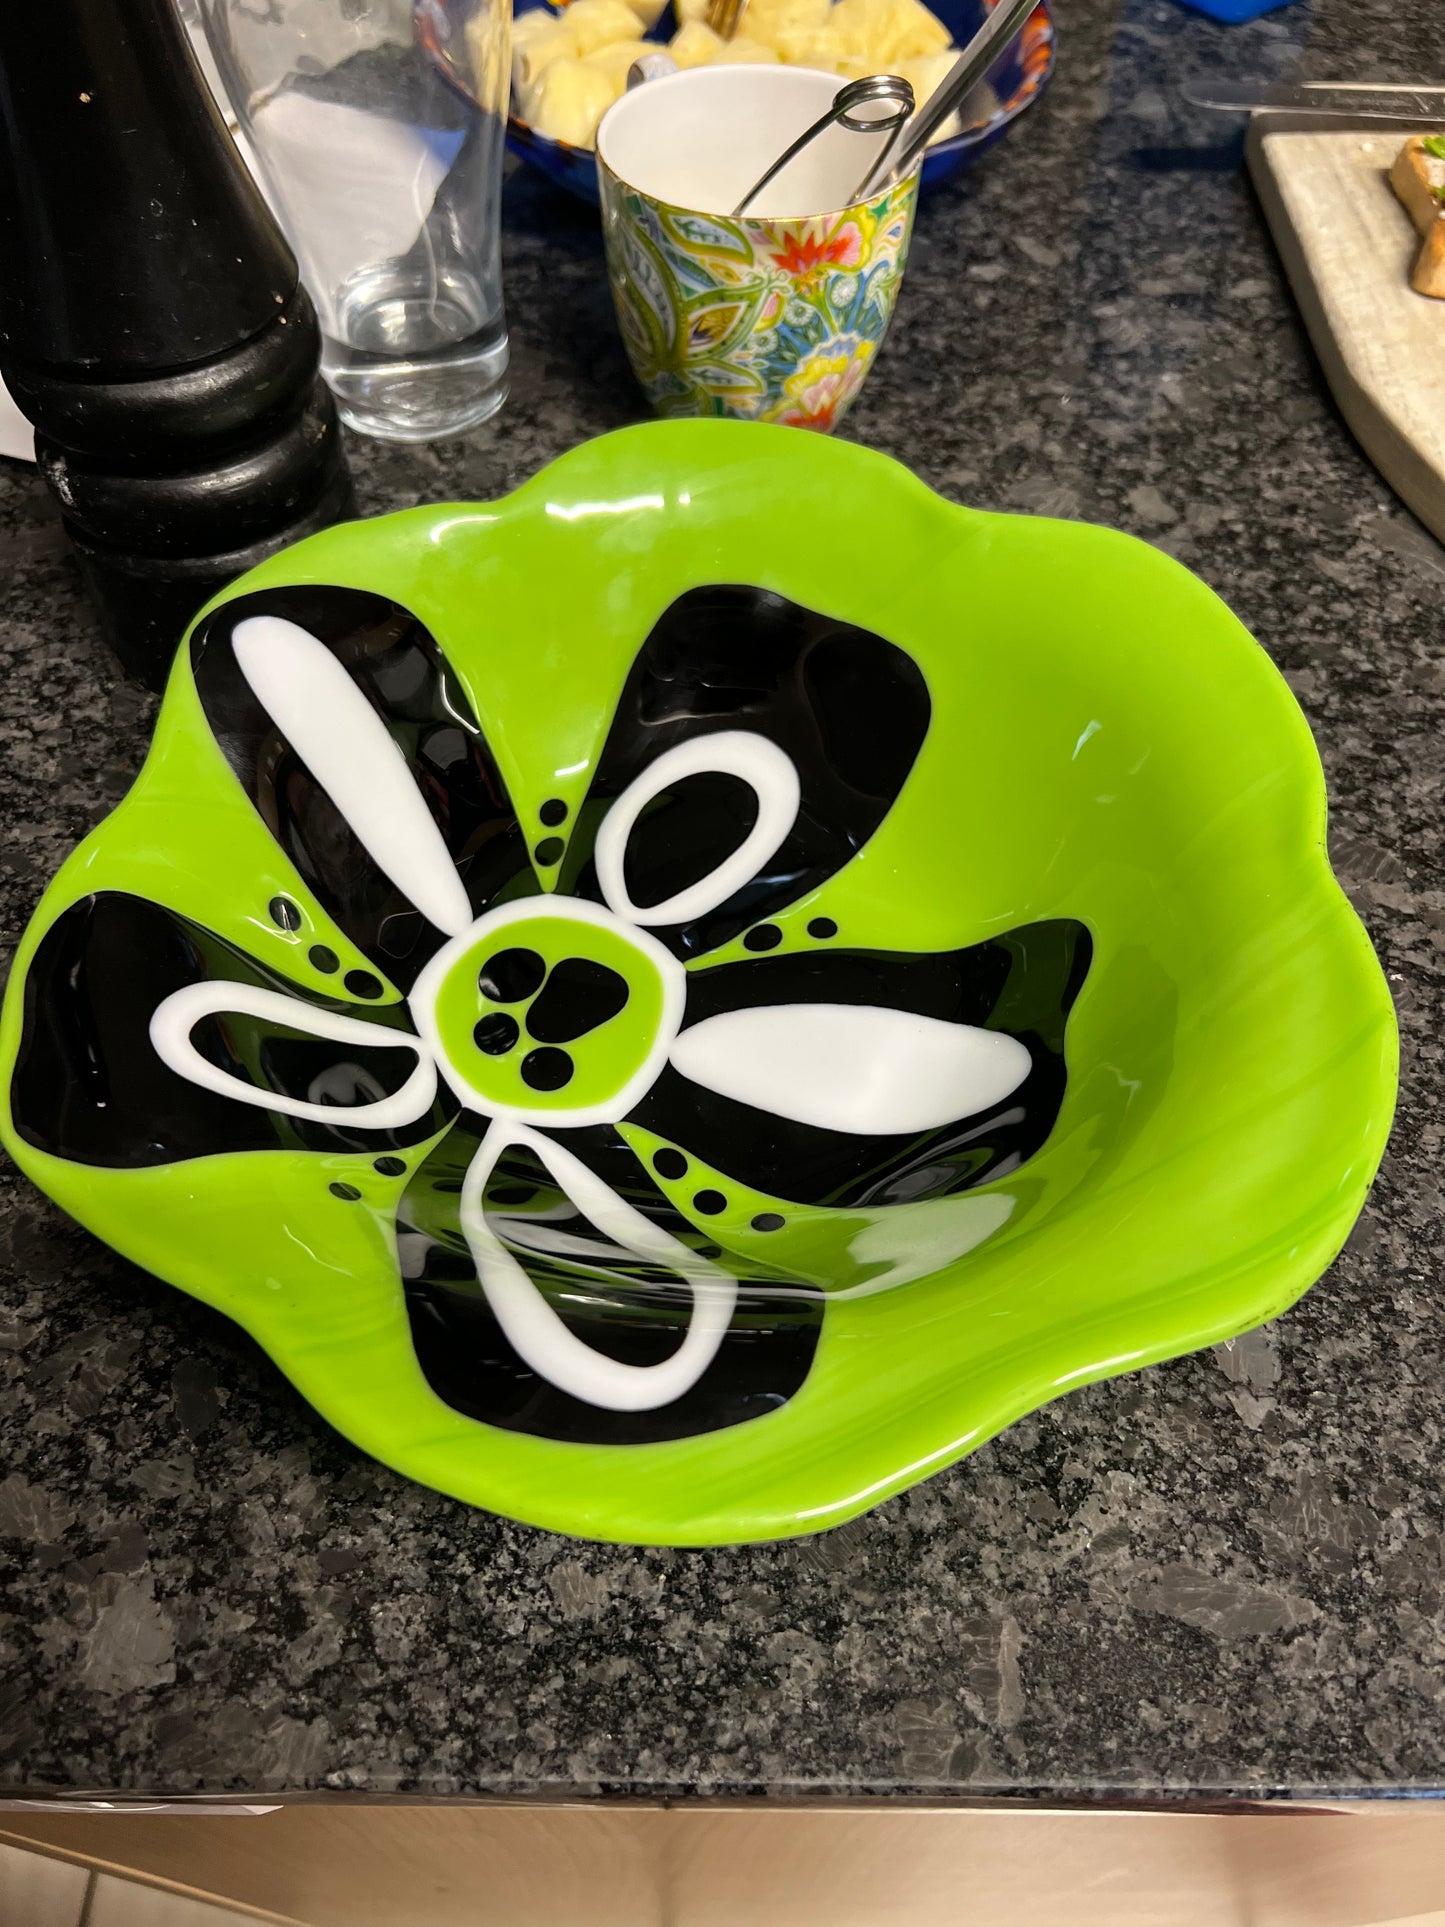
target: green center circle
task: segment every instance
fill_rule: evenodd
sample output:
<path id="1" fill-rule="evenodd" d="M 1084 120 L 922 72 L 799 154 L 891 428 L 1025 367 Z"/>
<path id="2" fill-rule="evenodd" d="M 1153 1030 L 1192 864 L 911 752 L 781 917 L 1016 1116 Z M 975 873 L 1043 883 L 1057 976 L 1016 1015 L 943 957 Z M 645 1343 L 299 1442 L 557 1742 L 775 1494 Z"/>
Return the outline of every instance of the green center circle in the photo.
<path id="1" fill-rule="evenodd" d="M 561 1114 L 609 1102 L 634 1076 L 657 1040 L 664 1007 L 664 984 L 656 962 L 618 930 L 570 916 L 521 918 L 479 937 L 451 966 L 435 998 L 436 1033 L 450 1061 L 486 1106 Z"/>

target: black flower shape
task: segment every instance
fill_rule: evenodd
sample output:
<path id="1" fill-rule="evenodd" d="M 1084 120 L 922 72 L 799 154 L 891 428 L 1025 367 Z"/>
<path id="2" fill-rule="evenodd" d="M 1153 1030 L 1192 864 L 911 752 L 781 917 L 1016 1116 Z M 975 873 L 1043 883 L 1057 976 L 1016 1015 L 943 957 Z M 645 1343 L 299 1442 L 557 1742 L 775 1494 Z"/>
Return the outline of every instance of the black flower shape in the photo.
<path id="1" fill-rule="evenodd" d="M 236 598 L 204 620 L 191 641 L 194 680 L 214 741 L 303 887 L 278 890 L 238 873 L 234 889 L 257 897 L 255 954 L 142 897 L 103 891 L 72 905 L 44 935 L 26 980 L 26 1029 L 13 1086 L 16 1127 L 35 1146 L 76 1163 L 133 1167 L 270 1147 L 367 1155 L 395 1184 L 395 1235 L 416 1352 L 432 1387 L 458 1410 L 494 1424 L 572 1441 L 629 1442 L 674 1438 L 759 1416 L 794 1394 L 809 1369 L 827 1294 L 786 1256 L 793 1215 L 866 1210 L 950 1195 L 1011 1171 L 1048 1136 L 1064 1092 L 1063 1024 L 1089 964 L 1088 934 L 1075 922 L 1040 923 L 964 950 L 926 955 L 860 950 L 822 910 L 779 928 L 869 841 L 905 783 L 929 727 L 929 692 L 915 663 L 888 641 L 752 587 L 694 590 L 665 611 L 635 661 L 582 801 L 551 797 L 524 827 L 460 681 L 431 636 L 399 605 L 349 588 L 290 586 Z M 317 1209 L 355 1206 L 357 1187 L 332 1180 Z"/>

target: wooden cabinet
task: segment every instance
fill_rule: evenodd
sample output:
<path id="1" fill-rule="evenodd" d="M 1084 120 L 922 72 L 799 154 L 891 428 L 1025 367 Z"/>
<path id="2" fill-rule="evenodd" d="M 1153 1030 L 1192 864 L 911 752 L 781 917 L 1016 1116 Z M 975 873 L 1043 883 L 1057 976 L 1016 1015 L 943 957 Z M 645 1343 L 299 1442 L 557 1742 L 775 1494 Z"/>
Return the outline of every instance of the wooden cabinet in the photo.
<path id="1" fill-rule="evenodd" d="M 1326 1809 L 1242 1807 L 1224 1813 L 873 1806 L 595 1806 L 292 1803 L 262 1814 L 0 1813 L 0 1838 L 303 1927 L 793 1927 L 1275 1927 L 1365 1927 L 1408 1919 L 1411 1927 L 1445 1927 L 1445 1802 L 1383 1803 Z"/>

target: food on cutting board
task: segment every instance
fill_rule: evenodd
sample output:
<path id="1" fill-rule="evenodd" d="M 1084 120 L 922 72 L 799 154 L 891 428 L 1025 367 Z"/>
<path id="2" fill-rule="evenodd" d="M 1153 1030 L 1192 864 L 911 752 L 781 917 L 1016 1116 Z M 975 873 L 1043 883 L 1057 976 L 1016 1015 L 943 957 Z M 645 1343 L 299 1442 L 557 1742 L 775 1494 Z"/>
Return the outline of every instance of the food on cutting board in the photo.
<path id="1" fill-rule="evenodd" d="M 1445 135 L 1415 135 L 1405 140 L 1390 172 L 1391 184 L 1423 240 L 1411 277 L 1411 285 L 1422 294 L 1445 299 Z"/>
<path id="2" fill-rule="evenodd" d="M 851 79 L 885 71 L 909 79 L 919 106 L 938 88 L 957 57 L 948 30 L 920 0 L 749 0 L 735 37 L 726 42 L 706 24 L 707 0 L 676 0 L 677 28 L 666 50 L 681 69 L 709 64 L 784 63 L 823 69 Z M 641 37 L 660 18 L 663 0 L 574 0 L 557 12 L 544 5 L 518 14 L 513 21 L 512 111 L 543 136 L 591 148 L 602 113 L 625 91 L 628 68 L 643 52 L 662 50 Z M 960 131 L 956 114 L 934 133 L 934 143 Z"/>

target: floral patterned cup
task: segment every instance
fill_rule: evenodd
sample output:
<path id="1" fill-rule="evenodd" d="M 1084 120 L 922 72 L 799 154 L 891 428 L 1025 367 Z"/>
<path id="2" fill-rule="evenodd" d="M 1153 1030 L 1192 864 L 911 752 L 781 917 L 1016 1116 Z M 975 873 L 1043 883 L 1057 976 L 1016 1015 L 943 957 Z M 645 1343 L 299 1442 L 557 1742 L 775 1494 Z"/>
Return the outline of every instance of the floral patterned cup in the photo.
<path id="1" fill-rule="evenodd" d="M 735 205 L 772 158 L 828 105 L 838 84 L 835 76 L 794 68 L 735 66 L 692 70 L 644 85 L 612 108 L 599 131 L 598 165 L 608 266 L 621 332 L 635 373 L 654 407 L 662 416 L 723 416 L 831 430 L 851 406 L 884 339 L 901 283 L 917 197 L 918 173 L 861 203 L 849 199 L 883 139 L 832 128 L 771 184 L 758 212 L 740 218 L 700 210 Z M 788 205 L 836 208 L 829 213 L 788 214 Z"/>

